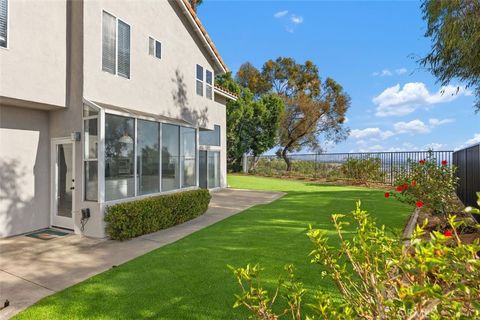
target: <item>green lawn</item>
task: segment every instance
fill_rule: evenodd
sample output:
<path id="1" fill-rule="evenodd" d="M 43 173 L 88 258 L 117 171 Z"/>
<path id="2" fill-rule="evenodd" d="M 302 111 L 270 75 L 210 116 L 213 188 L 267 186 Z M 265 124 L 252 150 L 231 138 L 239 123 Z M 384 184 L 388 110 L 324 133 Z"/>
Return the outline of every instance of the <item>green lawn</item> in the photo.
<path id="1" fill-rule="evenodd" d="M 204 229 L 170 245 L 163 247 L 44 299 L 17 316 L 17 319 L 146 319 L 246 319 L 246 314 L 238 310 L 233 310 L 234 293 L 238 292 L 237 285 L 227 265 L 242 266 L 248 263 L 258 263 L 267 268 L 262 279 L 272 288 L 285 264 L 293 263 L 297 268 L 297 274 L 309 289 L 319 285 L 335 294 L 335 287 L 329 282 L 319 279 L 319 267 L 310 264 L 307 256 L 312 247 L 304 233 L 309 224 L 332 231 L 329 218 L 332 213 L 349 213 L 354 207 L 354 201 L 361 199 L 364 207 L 381 223 L 398 230 L 402 228 L 410 211 L 408 207 L 392 199 L 385 199 L 382 191 L 356 187 L 326 186 L 308 182 L 239 176 L 229 176 L 230 187 L 254 189 L 286 191 L 287 195 L 271 204 L 254 207 L 223 221 Z"/>

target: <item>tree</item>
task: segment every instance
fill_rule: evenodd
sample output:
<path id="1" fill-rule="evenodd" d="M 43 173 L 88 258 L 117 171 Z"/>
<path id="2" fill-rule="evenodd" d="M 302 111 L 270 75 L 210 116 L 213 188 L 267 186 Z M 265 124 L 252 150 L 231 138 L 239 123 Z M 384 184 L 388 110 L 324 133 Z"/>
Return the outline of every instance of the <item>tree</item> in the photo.
<path id="1" fill-rule="evenodd" d="M 234 81 L 230 73 L 216 77 L 217 84 L 238 95 L 238 100 L 227 102 L 227 162 L 230 169 L 236 171 L 240 169 L 243 155 L 247 153 L 252 154 L 254 158 L 274 147 L 277 143 L 277 134 L 281 115 L 284 109 L 284 105 L 282 99 L 274 94 L 268 94 L 256 99 L 253 93 L 247 88 L 242 87 Z"/>
<path id="2" fill-rule="evenodd" d="M 235 79 L 237 83 L 243 87 L 248 88 L 254 95 L 258 97 L 269 92 L 272 86 L 271 83 L 264 78 L 259 70 L 253 66 L 250 62 L 245 62 L 247 63 L 242 64 L 237 72 Z"/>
<path id="3" fill-rule="evenodd" d="M 431 38 L 432 44 L 431 51 L 420 62 L 423 66 L 427 67 L 443 86 L 455 79 L 466 82 L 467 87 L 474 87 L 476 92 L 477 100 L 475 104 L 476 112 L 480 111 L 480 0 L 425 0 L 422 5 L 423 14 L 423 18 L 427 23 L 427 29 L 425 36 Z"/>
<path id="4" fill-rule="evenodd" d="M 189 0 L 189 2 L 194 11 L 197 12 L 197 7 L 203 3 L 203 0 Z"/>
<path id="5" fill-rule="evenodd" d="M 307 148 L 314 150 L 320 150 L 319 138 L 323 137 L 325 141 L 337 142 L 345 139 L 348 133 L 348 129 L 344 128 L 345 114 L 350 105 L 350 98 L 340 85 L 329 77 L 323 84 L 319 76 L 317 67 L 312 61 L 307 61 L 303 64 L 297 64 L 294 59 L 280 57 L 274 61 L 270 60 L 265 63 L 262 70 L 262 76 L 271 83 L 273 89 L 285 102 L 285 111 L 282 116 L 279 131 L 279 144 L 281 148 L 277 154 L 283 158 L 287 165 L 287 171 L 291 171 L 291 164 L 287 153 Z"/>

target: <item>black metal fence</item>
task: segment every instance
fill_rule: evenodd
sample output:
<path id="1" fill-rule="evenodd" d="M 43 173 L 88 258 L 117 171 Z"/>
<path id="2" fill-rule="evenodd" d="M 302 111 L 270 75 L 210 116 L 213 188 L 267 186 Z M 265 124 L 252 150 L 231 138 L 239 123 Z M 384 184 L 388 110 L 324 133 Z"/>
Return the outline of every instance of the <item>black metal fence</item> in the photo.
<path id="1" fill-rule="evenodd" d="M 458 168 L 456 173 L 459 179 L 459 183 L 457 189 L 457 195 L 466 206 L 478 206 L 477 203 L 476 192 L 480 192 L 480 143 L 467 148 L 456 151 L 453 154 L 453 164 Z"/>
<path id="2" fill-rule="evenodd" d="M 268 156 L 264 155 L 255 159 L 251 156 L 247 157 L 244 166 L 244 171 L 272 176 L 280 176 L 289 175 L 332 180 L 341 179 L 341 165 L 351 159 L 379 159 L 381 175 L 379 182 L 387 184 L 393 184 L 398 174 L 410 170 L 409 165 L 409 160 L 414 161 L 418 161 L 428 157 L 429 151 L 410 151 L 408 152 L 381 152 L 359 153 L 330 153 L 308 154 L 295 154 L 289 155 L 292 165 L 291 172 L 286 173 L 286 165 L 283 159 L 279 158 L 275 155 Z M 449 164 L 452 163 L 452 151 L 432 151 L 433 155 L 440 165 L 442 160 L 447 160 Z"/>

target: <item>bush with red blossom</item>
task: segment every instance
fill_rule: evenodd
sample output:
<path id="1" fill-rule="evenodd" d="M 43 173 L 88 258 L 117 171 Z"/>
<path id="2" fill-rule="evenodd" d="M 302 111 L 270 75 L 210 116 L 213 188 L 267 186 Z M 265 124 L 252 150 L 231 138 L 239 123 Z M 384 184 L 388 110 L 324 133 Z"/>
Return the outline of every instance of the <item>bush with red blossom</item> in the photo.
<path id="1" fill-rule="evenodd" d="M 419 161 L 409 161 L 408 165 L 410 169 L 400 173 L 397 177 L 394 185 L 395 189 L 393 196 L 400 201 L 414 205 L 419 208 L 424 208 L 428 210 L 433 214 L 441 214 L 446 215 L 455 211 L 457 204 L 455 194 L 455 189 L 457 185 L 457 179 L 455 175 L 455 167 L 449 165 L 447 160 L 443 159 L 439 161 L 430 153 L 428 157 Z"/>

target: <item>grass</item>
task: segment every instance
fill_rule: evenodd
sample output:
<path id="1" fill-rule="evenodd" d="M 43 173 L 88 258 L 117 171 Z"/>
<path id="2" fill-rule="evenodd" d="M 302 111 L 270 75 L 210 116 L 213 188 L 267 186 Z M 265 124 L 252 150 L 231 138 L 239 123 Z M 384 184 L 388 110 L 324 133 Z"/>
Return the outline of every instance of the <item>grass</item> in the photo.
<path id="1" fill-rule="evenodd" d="M 230 187 L 264 190 L 285 191 L 287 195 L 271 204 L 257 206 L 195 233 L 179 241 L 149 253 L 46 298 L 19 314 L 15 319 L 208 319 L 247 319 L 245 311 L 232 308 L 234 296 L 238 291 L 237 284 L 227 265 L 243 266 L 249 263 L 259 263 L 266 268 L 262 278 L 268 288 L 273 289 L 284 265 L 292 263 L 296 265 L 298 275 L 309 290 L 319 286 L 335 295 L 335 286 L 326 280 L 319 279 L 319 266 L 309 264 L 308 254 L 312 247 L 304 233 L 309 224 L 333 232 L 329 218 L 332 213 L 347 213 L 353 210 L 355 201 L 361 198 L 363 206 L 381 223 L 399 231 L 405 224 L 410 208 L 392 199 L 384 199 L 383 191 L 356 187 L 328 186 L 308 182 L 241 176 L 229 176 Z"/>

